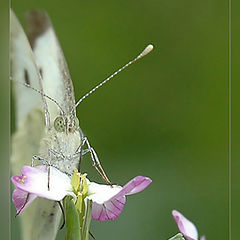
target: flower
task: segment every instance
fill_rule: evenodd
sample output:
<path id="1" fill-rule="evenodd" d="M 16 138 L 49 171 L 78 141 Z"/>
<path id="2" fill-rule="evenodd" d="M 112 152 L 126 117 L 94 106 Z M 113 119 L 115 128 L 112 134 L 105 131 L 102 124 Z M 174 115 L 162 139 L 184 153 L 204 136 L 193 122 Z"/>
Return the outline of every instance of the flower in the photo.
<path id="1" fill-rule="evenodd" d="M 126 202 L 126 195 L 131 195 L 143 191 L 152 181 L 149 177 L 137 176 L 131 180 L 123 187 L 115 185 L 113 186 L 97 184 L 93 182 L 88 185 L 88 198 L 93 201 L 92 212 L 92 219 L 101 221 L 112 220 L 116 219 L 121 213 Z"/>
<path id="2" fill-rule="evenodd" d="M 16 188 L 13 192 L 12 199 L 17 211 L 18 216 L 19 215 L 24 212 L 31 203 L 38 197 L 46 198 L 52 200 L 59 201 L 63 199 L 67 195 L 75 196 L 72 191 L 72 187 L 70 178 L 65 174 L 53 167 L 50 167 L 50 172 L 49 189 L 48 186 L 48 170 L 47 166 L 40 165 L 42 166 L 33 167 L 27 166 L 23 166 L 21 170 L 22 176 L 13 176 L 11 179 Z"/>
<path id="3" fill-rule="evenodd" d="M 177 210 L 173 210 L 172 213 L 173 216 L 178 226 L 179 230 L 184 236 L 187 240 L 198 240 L 198 232 L 196 226 L 184 216 L 179 212 Z M 205 236 L 201 236 L 203 237 L 200 237 L 200 240 L 206 240 Z"/>
<path id="4" fill-rule="evenodd" d="M 18 214 L 22 214 L 34 200 L 38 197 L 46 198 L 51 200 L 60 201 L 66 196 L 68 195 L 72 196 L 76 204 L 78 201 L 78 197 L 81 193 L 83 198 L 92 200 L 92 219 L 101 221 L 112 220 L 116 219 L 122 211 L 126 201 L 126 195 L 131 195 L 139 192 L 145 189 L 152 181 L 149 177 L 137 176 L 131 180 L 123 187 L 116 185 L 111 186 L 109 185 L 99 184 L 92 182 L 86 179 L 86 175 L 81 175 L 82 178 L 86 183 L 83 188 L 85 190 L 77 190 L 76 184 L 80 184 L 80 177 L 78 181 L 76 177 L 74 177 L 77 172 L 75 172 L 72 179 L 67 175 L 61 172 L 54 167 L 50 167 L 50 177 L 48 181 L 48 166 L 39 166 L 35 167 L 25 166 L 21 169 L 22 176 L 13 176 L 12 181 L 16 188 L 13 193 L 12 199 Z"/>

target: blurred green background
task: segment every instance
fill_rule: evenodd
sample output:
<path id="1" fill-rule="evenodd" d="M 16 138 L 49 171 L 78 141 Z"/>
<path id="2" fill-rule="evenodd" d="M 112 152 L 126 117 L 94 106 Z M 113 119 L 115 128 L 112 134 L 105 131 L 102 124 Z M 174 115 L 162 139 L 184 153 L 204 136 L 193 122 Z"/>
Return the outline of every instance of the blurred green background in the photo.
<path id="1" fill-rule="evenodd" d="M 232 128 L 231 147 L 232 159 L 231 163 L 232 167 L 231 178 L 231 198 L 232 196 L 231 203 L 231 210 L 232 208 L 231 214 L 232 224 L 231 222 L 232 228 L 232 239 L 234 240 L 239 238 L 239 227 L 240 219 L 239 221 L 240 205 L 240 177 L 239 173 L 240 165 L 240 124 L 239 126 L 240 120 L 240 110 L 239 106 L 240 100 L 240 80 L 239 82 L 240 70 L 239 66 L 240 60 L 240 33 L 239 29 L 240 15 L 239 16 L 240 8 L 240 2 L 235 0 L 232 4 L 232 30 L 231 45 L 232 51 L 231 61 L 232 77 L 231 100 L 231 105 L 232 111 L 231 118 Z"/>
<path id="2" fill-rule="evenodd" d="M 0 226 L 1 238 L 6 239 L 10 239 L 10 210 L 9 206 L 11 196 L 10 189 L 10 183 L 9 179 L 10 177 L 9 162 L 10 148 L 9 150 L 10 136 L 10 103 L 9 99 L 10 93 L 8 72 L 9 66 L 8 50 L 9 36 L 9 1 L 0 1 L 0 30 L 1 28 L 0 37 L 0 94 L 0 110 L 1 114 L 0 121 L 0 130 L 1 134 L 0 143 L 0 187 L 1 191 L 0 206 Z"/>
<path id="3" fill-rule="evenodd" d="M 113 80 L 81 104 L 78 109 L 81 127 L 98 153 L 104 167 L 113 182 L 124 184 L 135 175 L 143 175 L 151 177 L 153 181 L 150 187 L 140 194 L 129 197 L 123 212 L 116 221 L 103 223 L 92 221 L 91 231 L 97 239 L 167 239 L 178 231 L 171 215 L 172 208 L 180 211 L 197 225 L 200 234 L 205 234 L 208 239 L 228 239 L 228 2 L 213 0 L 194 1 L 184 0 L 156 0 L 84 1 L 80 0 L 58 1 L 14 0 L 11 5 L 23 24 L 25 11 L 33 9 L 44 9 L 49 13 L 67 60 L 75 88 L 75 95 L 77 99 L 143 50 L 148 43 L 152 43 L 155 47 L 154 51 L 146 57 L 120 74 Z M 92 180 L 101 181 L 86 156 L 82 167 Z M 19 239 L 18 219 L 12 218 L 12 239 Z M 14 208 L 11 216 L 15 215 Z M 60 233 L 58 239 L 62 239 Z"/>

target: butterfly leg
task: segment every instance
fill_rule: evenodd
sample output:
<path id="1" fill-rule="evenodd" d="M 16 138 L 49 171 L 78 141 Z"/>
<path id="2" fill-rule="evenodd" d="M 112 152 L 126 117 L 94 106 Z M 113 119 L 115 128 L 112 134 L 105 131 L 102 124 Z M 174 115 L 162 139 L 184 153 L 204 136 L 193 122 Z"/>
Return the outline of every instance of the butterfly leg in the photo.
<path id="1" fill-rule="evenodd" d="M 48 163 L 48 161 L 36 155 L 35 155 L 32 157 L 31 166 L 34 167 L 34 163 L 36 159 L 37 160 L 40 161 L 43 165 L 47 165 Z"/>
<path id="2" fill-rule="evenodd" d="M 37 159 L 35 157 L 37 156 L 33 156 L 31 162 L 31 167 L 34 167 L 34 161 Z"/>
<path id="3" fill-rule="evenodd" d="M 52 155 L 56 156 L 60 156 L 63 157 L 62 153 L 59 153 L 52 149 L 49 149 L 48 152 L 48 157 L 49 161 L 47 161 L 47 162 L 46 166 L 47 164 L 48 178 L 48 184 L 47 182 L 48 186 L 48 191 L 50 191 L 50 168 L 52 165 L 51 163 Z"/>
<path id="4" fill-rule="evenodd" d="M 42 165 L 47 165 L 48 175 L 48 190 L 50 190 L 50 168 L 51 164 L 50 161 L 48 161 L 36 155 L 35 155 L 32 157 L 31 166 L 34 167 L 34 161 L 37 160 L 41 162 L 42 163 L 44 164 Z"/>
<path id="5" fill-rule="evenodd" d="M 60 230 L 64 227 L 65 223 L 66 219 L 65 221 L 66 216 L 65 218 L 65 213 L 64 208 L 61 202 L 59 200 L 58 203 L 63 215 L 63 222 L 60 228 Z"/>
<path id="6" fill-rule="evenodd" d="M 29 199 L 29 197 L 30 193 L 27 193 L 27 196 L 22 207 L 18 210 L 15 216 L 15 217 L 18 216 L 26 205 Z"/>
<path id="7" fill-rule="evenodd" d="M 47 184 L 48 187 L 48 191 L 50 191 L 50 165 L 47 166 L 48 174 L 48 184 L 47 182 L 48 186 Z"/>
<path id="8" fill-rule="evenodd" d="M 82 145 L 86 144 L 87 145 L 87 149 L 85 149 L 82 151 L 82 155 L 84 155 L 89 152 L 90 153 L 93 165 L 93 166 L 97 171 L 106 183 L 110 184 L 111 186 L 112 184 L 108 178 L 102 166 L 101 165 L 101 164 L 95 151 L 94 148 L 92 148 L 87 138 L 88 137 L 84 137 L 82 141 L 83 143 Z"/>
<path id="9" fill-rule="evenodd" d="M 61 159 L 65 159 L 65 156 L 62 154 L 64 153 L 58 152 L 57 151 L 53 149 L 49 149 L 49 153 L 53 154 L 54 156 Z"/>
<path id="10" fill-rule="evenodd" d="M 48 154 L 49 158 L 48 156 L 49 160 L 47 165 L 48 175 L 48 184 L 47 182 L 48 186 L 47 184 L 48 188 L 48 191 L 50 191 L 50 168 L 51 164 L 52 150 L 50 149 L 48 150 Z"/>

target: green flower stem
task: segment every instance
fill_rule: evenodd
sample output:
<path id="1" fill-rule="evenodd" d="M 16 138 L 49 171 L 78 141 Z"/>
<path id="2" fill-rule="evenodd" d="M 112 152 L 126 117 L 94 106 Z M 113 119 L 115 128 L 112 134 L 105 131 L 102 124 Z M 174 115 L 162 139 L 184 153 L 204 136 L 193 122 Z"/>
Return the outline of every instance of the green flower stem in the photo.
<path id="1" fill-rule="evenodd" d="M 72 197 L 66 197 L 64 200 L 64 204 L 66 215 L 66 221 L 67 233 L 64 240 L 89 240 L 89 232 L 92 215 L 92 201 L 86 198 L 87 190 L 86 174 L 82 175 L 76 171 L 75 171 L 72 178 L 72 184 L 74 191 L 77 197 L 74 201 Z"/>
<path id="2" fill-rule="evenodd" d="M 167 240 L 185 240 L 182 234 L 180 233 L 177 234 L 169 239 Z"/>
<path id="3" fill-rule="evenodd" d="M 82 230 L 82 239 L 84 240 L 88 240 L 89 238 L 89 232 L 90 226 L 92 215 L 92 201 L 88 199 L 87 199 L 86 203 L 86 207 L 84 220 Z"/>
<path id="4" fill-rule="evenodd" d="M 69 196 L 64 199 L 64 206 L 66 218 L 66 231 L 65 240 L 82 240 L 81 235 L 80 229 L 79 214 L 71 197 L 70 198 Z"/>

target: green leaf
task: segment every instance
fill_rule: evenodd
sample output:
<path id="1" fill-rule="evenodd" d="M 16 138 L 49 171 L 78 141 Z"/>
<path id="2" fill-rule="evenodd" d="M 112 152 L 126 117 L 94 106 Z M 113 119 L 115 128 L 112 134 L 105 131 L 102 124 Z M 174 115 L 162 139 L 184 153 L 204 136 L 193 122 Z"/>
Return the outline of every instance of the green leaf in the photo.
<path id="1" fill-rule="evenodd" d="M 167 240 L 185 240 L 182 234 L 180 233 L 177 234 L 171 238 Z"/>
<path id="2" fill-rule="evenodd" d="M 72 197 L 66 197 L 64 200 L 64 205 L 66 217 L 66 225 L 67 231 L 65 236 L 65 240 L 79 240 L 83 239 L 81 237 L 80 228 L 79 215 L 74 203 L 71 198 Z"/>
<path id="3" fill-rule="evenodd" d="M 87 198 L 86 204 L 84 220 L 83 224 L 82 233 L 82 240 L 88 240 L 89 238 L 89 232 L 90 226 L 92 215 L 92 201 L 88 199 Z"/>

